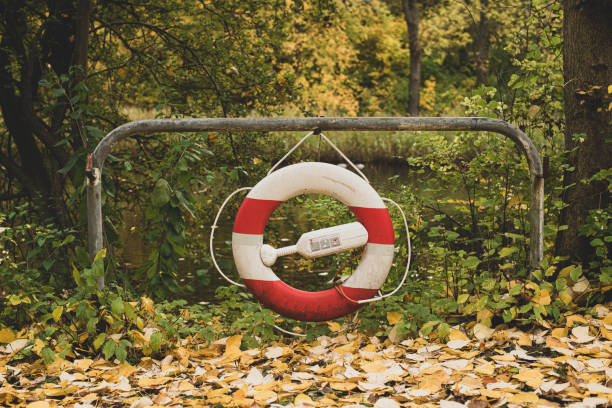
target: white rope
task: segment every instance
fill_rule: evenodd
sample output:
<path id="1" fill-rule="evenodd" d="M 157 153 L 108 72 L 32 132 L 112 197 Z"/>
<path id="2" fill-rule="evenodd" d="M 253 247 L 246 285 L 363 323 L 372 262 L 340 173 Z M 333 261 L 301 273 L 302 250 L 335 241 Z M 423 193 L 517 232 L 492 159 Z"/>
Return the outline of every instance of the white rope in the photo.
<path id="1" fill-rule="evenodd" d="M 298 147 L 309 137 L 313 134 L 314 134 L 314 131 L 312 131 L 307 134 L 290 149 L 283 157 L 268 170 L 267 175 L 268 175 L 273 171 Z"/>
<path id="2" fill-rule="evenodd" d="M 234 285 L 241 287 L 245 287 L 245 285 L 234 281 L 224 274 L 217 263 L 214 253 L 214 245 L 213 247 L 214 233 L 215 229 L 218 228 L 217 223 L 223 210 L 225 206 L 232 197 L 239 192 L 253 189 L 250 187 L 242 187 L 232 192 L 225 200 L 222 204 L 216 216 L 212 226 L 211 225 L 211 230 L 209 247 L 211 258 L 215 267 L 219 273 L 225 280 Z"/>
<path id="3" fill-rule="evenodd" d="M 321 135 L 326 142 L 339 153 L 344 160 L 349 164 L 350 164 L 353 169 L 369 184 L 370 184 L 369 180 L 367 178 L 364 174 L 336 145 L 322 133 L 321 134 Z"/>
<path id="4" fill-rule="evenodd" d="M 407 277 L 409 271 L 411 259 L 411 243 L 409 230 L 405 214 L 399 205 L 394 201 L 388 198 L 382 198 L 382 200 L 392 203 L 400 212 L 402 216 L 407 236 L 407 246 L 408 256 L 406 268 L 402 279 L 398 286 L 390 292 L 385 294 L 380 294 L 379 296 L 368 299 L 365 299 L 357 301 L 360 304 L 368 303 L 380 300 L 392 295 L 398 291 L 403 285 Z M 380 291 L 377 293 L 381 293 Z"/>
<path id="5" fill-rule="evenodd" d="M 334 143 L 326 136 L 322 133 L 318 134 L 342 157 L 362 178 L 369 184 L 370 184 L 369 180 L 365 175 Z M 267 173 L 267 176 L 276 169 L 279 165 L 309 137 L 314 134 L 315 134 L 313 130 L 307 134 L 294 145 L 282 158 L 271 167 Z"/>

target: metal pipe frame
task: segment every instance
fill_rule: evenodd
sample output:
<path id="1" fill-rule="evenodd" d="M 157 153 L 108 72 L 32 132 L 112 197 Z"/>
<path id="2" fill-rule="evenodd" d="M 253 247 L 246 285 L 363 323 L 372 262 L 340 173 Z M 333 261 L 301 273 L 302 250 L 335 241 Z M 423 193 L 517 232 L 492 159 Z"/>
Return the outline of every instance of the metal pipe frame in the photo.
<path id="1" fill-rule="evenodd" d="M 530 205 L 530 268 L 538 269 L 543 256 L 544 196 L 544 179 L 542 166 L 539 154 L 533 142 L 519 129 L 502 120 L 474 117 L 334 117 L 278 118 L 204 118 L 182 119 L 159 119 L 143 120 L 126 123 L 109 132 L 99 143 L 87 162 L 88 249 L 92 260 L 103 246 L 103 230 L 101 206 L 101 170 L 113 144 L 130 136 L 159 132 L 244 131 L 309 131 L 313 130 L 330 131 L 485 131 L 498 133 L 511 139 L 522 151 L 527 161 L 531 186 Z M 98 280 L 98 289 L 104 288 L 104 277 Z"/>

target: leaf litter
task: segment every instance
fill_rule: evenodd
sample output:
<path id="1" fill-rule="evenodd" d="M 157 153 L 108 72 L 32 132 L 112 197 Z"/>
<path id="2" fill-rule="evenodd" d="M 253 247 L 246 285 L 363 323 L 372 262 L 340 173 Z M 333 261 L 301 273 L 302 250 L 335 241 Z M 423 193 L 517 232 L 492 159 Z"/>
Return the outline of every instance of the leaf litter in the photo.
<path id="1" fill-rule="evenodd" d="M 604 306 L 596 317 L 576 315 L 568 316 L 564 327 L 533 328 L 528 332 L 506 326 L 490 328 L 478 323 L 468 331 L 459 326 L 451 329 L 445 342 L 423 337 L 394 342 L 391 337 L 368 336 L 361 332 L 343 333 L 333 332 L 310 341 L 291 339 L 246 350 L 239 334 L 207 344 L 196 338 L 187 338 L 171 352 L 159 359 L 144 357 L 135 365 L 101 359 L 75 358 L 70 361 L 57 357 L 50 365 L 42 361 L 20 362 L 12 358 L 20 351 L 34 346 L 22 332 L 18 335 L 7 329 L 0 331 L 0 405 L 32 408 L 121 406 L 139 408 L 158 406 L 301 407 L 368 407 L 387 408 L 424 406 L 448 408 L 515 407 L 604 407 L 612 405 L 612 316 Z M 398 324 L 398 316 L 388 313 L 389 325 Z"/>

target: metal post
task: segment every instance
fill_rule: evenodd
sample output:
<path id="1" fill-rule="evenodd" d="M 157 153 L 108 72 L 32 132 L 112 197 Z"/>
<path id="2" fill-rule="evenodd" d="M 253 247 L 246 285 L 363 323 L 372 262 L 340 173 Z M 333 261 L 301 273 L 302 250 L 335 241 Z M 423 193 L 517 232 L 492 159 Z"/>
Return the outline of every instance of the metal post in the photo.
<path id="1" fill-rule="evenodd" d="M 539 155 L 532 141 L 520 130 L 504 121 L 489 118 L 467 117 L 359 117 L 345 118 L 206 118 L 184 119 L 156 119 L 131 122 L 121 125 L 110 132 L 100 141 L 88 163 L 88 229 L 89 251 L 92 258 L 103 246 L 100 175 L 104 162 L 114 143 L 133 135 L 160 132 L 236 131 L 307 131 L 318 129 L 325 131 L 487 131 L 499 133 L 511 139 L 525 155 L 530 173 L 531 190 L 530 209 L 531 232 L 530 241 L 530 267 L 537 270 L 543 257 L 544 191 L 544 183 L 542 167 Z M 104 287 L 103 281 L 98 285 Z"/>

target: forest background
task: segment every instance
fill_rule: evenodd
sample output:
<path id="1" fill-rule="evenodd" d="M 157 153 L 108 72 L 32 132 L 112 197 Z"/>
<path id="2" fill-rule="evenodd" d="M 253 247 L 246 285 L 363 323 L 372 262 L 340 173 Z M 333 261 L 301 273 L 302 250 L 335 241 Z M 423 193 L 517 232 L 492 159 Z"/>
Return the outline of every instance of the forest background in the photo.
<path id="1" fill-rule="evenodd" d="M 547 325 L 564 320 L 564 314 L 604 301 L 612 286 L 611 138 L 611 9 L 605 2 L 525 0 L 479 1 L 204 0 L 126 1 L 101 0 L 0 1 L 0 261 L 0 334 L 27 329 L 34 346 L 15 357 L 53 359 L 79 351 L 123 360 L 161 353 L 189 335 L 208 340 L 243 332 L 247 344 L 279 338 L 273 324 L 296 330 L 297 322 L 279 320 L 275 314 L 259 307 L 250 294 L 216 282 L 208 251 L 209 227 L 224 196 L 239 186 L 255 184 L 298 138 L 299 134 L 216 133 L 140 135 L 121 143 L 108 159 L 102 175 L 105 249 L 92 262 L 86 250 L 86 160 L 104 134 L 126 121 L 148 118 L 301 116 L 478 116 L 502 119 L 520 128 L 535 142 L 545 166 L 545 257 L 539 270 L 529 270 L 528 171 L 515 145 L 496 134 L 415 132 L 372 134 L 335 133 L 330 136 L 350 157 L 367 165 L 380 162 L 407 169 L 428 187 L 418 192 L 397 175 L 389 179 L 396 186 L 386 193 L 408 213 L 414 258 L 410 278 L 399 293 L 366 308 L 348 322 L 369 333 L 399 337 L 418 334 L 446 338 L 453 323 L 481 324 Z M 329 197 L 308 197 L 292 202 L 316 229 L 350 220 L 347 210 Z M 340 161 L 331 150 L 314 141 L 291 159 Z M 407 252 L 406 238 L 398 231 L 396 261 L 384 290 L 398 284 Z M 140 265 L 131 265 L 123 248 L 132 240 L 142 241 L 146 254 Z M 309 338 L 338 328 L 338 323 L 301 325 Z M 324 261 L 323 268 L 334 272 L 353 255 L 346 254 Z M 223 268 L 233 269 L 228 242 L 219 245 Z M 215 296 L 202 297 L 196 287 L 206 281 L 217 287 Z M 265 239 L 280 246 L 286 230 L 272 228 Z M 222 222 L 230 225 L 240 200 L 236 200 Z M 293 269 L 310 270 L 312 263 L 295 259 Z M 97 290 L 96 279 L 104 275 L 108 288 Z M 289 206 L 282 222 L 289 224 L 295 211 Z M 180 273 L 186 261 L 194 266 L 192 272 Z M 356 260 L 343 273 L 350 273 Z"/>

